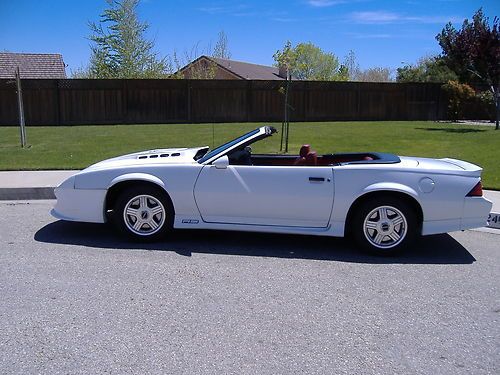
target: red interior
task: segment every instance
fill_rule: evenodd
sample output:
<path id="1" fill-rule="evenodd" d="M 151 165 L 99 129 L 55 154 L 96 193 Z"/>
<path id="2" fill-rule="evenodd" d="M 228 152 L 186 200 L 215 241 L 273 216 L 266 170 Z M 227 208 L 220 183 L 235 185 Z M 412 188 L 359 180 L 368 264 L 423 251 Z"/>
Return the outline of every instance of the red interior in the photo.
<path id="1" fill-rule="evenodd" d="M 305 158 L 298 155 L 252 155 L 252 165 L 283 166 L 301 165 L 308 166 L 312 165 L 323 166 L 336 165 L 342 163 L 357 161 L 366 161 L 375 160 L 375 158 L 368 154 L 337 154 L 319 155 L 314 151 L 309 151 Z"/>

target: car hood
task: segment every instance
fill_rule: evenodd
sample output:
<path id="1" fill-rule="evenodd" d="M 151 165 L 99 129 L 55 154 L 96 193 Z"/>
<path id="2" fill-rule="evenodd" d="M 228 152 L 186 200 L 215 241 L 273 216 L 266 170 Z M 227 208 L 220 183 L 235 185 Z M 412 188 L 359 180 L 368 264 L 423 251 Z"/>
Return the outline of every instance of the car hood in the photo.
<path id="1" fill-rule="evenodd" d="M 157 149 L 138 152 L 112 158 L 94 164 L 85 169 L 85 171 L 133 166 L 160 164 L 189 164 L 196 163 L 194 157 L 201 150 L 208 150 L 208 146 L 192 148 L 179 148 Z"/>

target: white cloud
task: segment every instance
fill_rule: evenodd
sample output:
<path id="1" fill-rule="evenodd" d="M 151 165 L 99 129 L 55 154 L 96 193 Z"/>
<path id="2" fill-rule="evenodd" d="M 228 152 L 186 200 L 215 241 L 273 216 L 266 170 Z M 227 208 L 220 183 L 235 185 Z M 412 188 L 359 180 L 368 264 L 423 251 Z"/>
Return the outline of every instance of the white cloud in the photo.
<path id="1" fill-rule="evenodd" d="M 401 23 L 407 22 L 422 23 L 433 24 L 431 23 L 444 24 L 448 22 L 460 22 L 463 18 L 455 16 L 408 16 L 403 14 L 385 11 L 366 11 L 364 12 L 354 12 L 350 14 L 350 20 L 358 23 L 369 24 L 378 24 Z"/>
<path id="2" fill-rule="evenodd" d="M 363 34 L 357 33 L 359 34 L 352 34 L 353 37 L 357 39 L 382 39 L 393 38 L 393 35 L 389 34 Z"/>
<path id="3" fill-rule="evenodd" d="M 351 18 L 355 21 L 361 23 L 387 23 L 401 20 L 401 16 L 395 13 L 388 12 L 384 11 L 366 11 L 364 12 L 355 12 L 351 14 Z"/>
<path id="4" fill-rule="evenodd" d="M 317 7 L 327 7 L 339 4 L 342 4 L 348 2 L 345 0 L 308 0 L 307 2 L 310 6 Z"/>
<path id="5" fill-rule="evenodd" d="M 249 7 L 245 4 L 237 4 L 233 5 L 220 5 L 202 7 L 198 8 L 199 11 L 210 14 L 210 15 L 221 14 L 229 14 L 240 13 L 245 12 L 248 8 Z"/>

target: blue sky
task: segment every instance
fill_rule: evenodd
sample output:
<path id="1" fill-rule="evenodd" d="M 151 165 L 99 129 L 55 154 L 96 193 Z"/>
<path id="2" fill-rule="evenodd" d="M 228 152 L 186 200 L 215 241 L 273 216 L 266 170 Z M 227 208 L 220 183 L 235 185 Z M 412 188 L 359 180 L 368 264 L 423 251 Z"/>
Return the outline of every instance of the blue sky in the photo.
<path id="1" fill-rule="evenodd" d="M 218 32 L 223 29 L 228 37 L 232 59 L 270 65 L 274 62 L 271 55 L 289 39 L 294 43 L 310 41 L 327 51 L 332 52 L 342 60 L 349 50 L 354 50 L 362 68 L 381 66 L 396 68 L 404 62 L 414 62 L 421 56 L 438 53 L 439 47 L 434 37 L 449 20 L 459 27 L 464 18 L 469 18 L 481 6 L 488 17 L 500 16 L 500 0 L 439 0 L 431 1 L 409 0 L 394 1 L 346 0 L 330 0 L 248 1 L 244 0 L 216 1 L 176 1 L 142 0 L 138 8 L 139 16 L 150 24 L 149 37 L 155 39 L 157 52 L 170 56 L 175 50 L 179 55 L 192 54 L 194 50 L 201 52 L 216 41 Z M 97 21 L 106 4 L 104 0 L 69 1 L 65 0 L 0 0 L 0 51 L 62 53 L 69 72 L 86 64 L 89 56 L 88 21 Z"/>

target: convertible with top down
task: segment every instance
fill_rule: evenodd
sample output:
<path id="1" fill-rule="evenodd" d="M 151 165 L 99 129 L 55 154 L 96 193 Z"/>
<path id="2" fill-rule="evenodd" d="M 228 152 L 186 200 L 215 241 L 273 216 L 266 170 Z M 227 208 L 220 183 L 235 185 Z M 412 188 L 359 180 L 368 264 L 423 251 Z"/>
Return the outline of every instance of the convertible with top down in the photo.
<path id="1" fill-rule="evenodd" d="M 164 237 L 173 229 L 209 229 L 284 233 L 341 237 L 351 235 L 362 247 L 376 254 L 385 255 L 393 254 L 413 243 L 415 237 L 485 226 L 492 204 L 482 196 L 481 168 L 468 162 L 449 158 L 439 159 L 400 156 L 375 152 L 330 154 L 318 155 L 309 144 L 302 146 L 297 155 L 253 154 L 250 145 L 273 135 L 276 131 L 272 126 L 262 126 L 212 150 L 207 147 L 191 148 L 161 149 L 135 153 L 106 160 L 90 166 L 64 181 L 54 190 L 58 201 L 51 212 L 54 217 L 64 220 L 99 223 L 113 222 L 121 232 L 130 238 L 142 240 L 157 240 Z"/>

